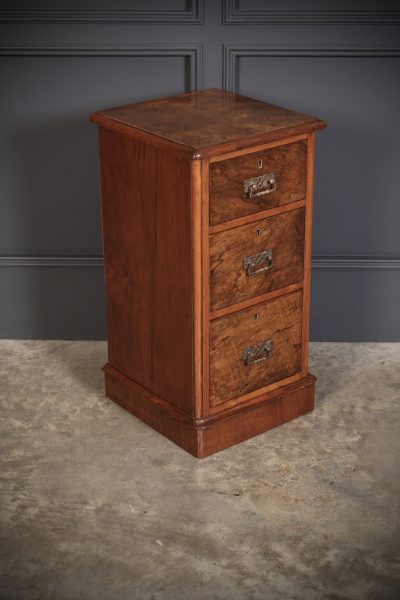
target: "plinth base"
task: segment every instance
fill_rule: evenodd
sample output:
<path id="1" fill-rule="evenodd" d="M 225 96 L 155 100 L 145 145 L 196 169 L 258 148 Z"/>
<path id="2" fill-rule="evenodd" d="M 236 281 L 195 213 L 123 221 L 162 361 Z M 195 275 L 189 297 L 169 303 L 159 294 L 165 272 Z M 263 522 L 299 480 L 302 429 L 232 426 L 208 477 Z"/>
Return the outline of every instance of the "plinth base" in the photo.
<path id="1" fill-rule="evenodd" d="M 313 410 L 314 406 L 314 392 L 316 378 L 310 374 L 296 382 L 272 391 L 260 395 L 259 400 L 249 405 L 239 405 L 233 410 L 223 412 L 203 420 L 196 420 L 162 399 L 155 396 L 107 364 L 104 366 L 106 395 L 115 402 L 175 443 L 196 457 L 203 458 L 269 430 Z"/>

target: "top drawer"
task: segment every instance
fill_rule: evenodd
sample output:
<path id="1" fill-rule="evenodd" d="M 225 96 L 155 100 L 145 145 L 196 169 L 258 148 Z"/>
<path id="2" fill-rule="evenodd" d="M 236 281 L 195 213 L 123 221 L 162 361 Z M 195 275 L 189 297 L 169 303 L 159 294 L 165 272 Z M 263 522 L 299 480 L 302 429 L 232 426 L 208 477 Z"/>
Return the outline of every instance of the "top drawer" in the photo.
<path id="1" fill-rule="evenodd" d="M 305 199 L 306 193 L 307 163 L 307 141 L 299 141 L 258 152 L 244 155 L 236 158 L 215 162 L 210 165 L 210 224 L 214 225 L 230 220 L 285 204 Z"/>

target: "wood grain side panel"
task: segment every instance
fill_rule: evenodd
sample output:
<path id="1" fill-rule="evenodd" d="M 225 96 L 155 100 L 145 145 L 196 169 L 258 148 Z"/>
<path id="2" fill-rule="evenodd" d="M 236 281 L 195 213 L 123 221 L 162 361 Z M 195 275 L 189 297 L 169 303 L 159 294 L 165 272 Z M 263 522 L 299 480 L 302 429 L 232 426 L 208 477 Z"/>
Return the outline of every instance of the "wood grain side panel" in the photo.
<path id="1" fill-rule="evenodd" d="M 248 154 L 231 159 L 210 164 L 210 224 L 215 225 L 222 222 L 304 199 L 306 195 L 307 151 L 307 144 L 305 140 L 276 147 L 261 152 Z M 276 181 L 276 190 L 264 195 L 247 198 L 244 192 L 243 181 L 269 173 L 274 173 Z"/>
<path id="2" fill-rule="evenodd" d="M 211 321 L 210 326 L 210 405 L 215 406 L 236 398 L 240 402 L 240 397 L 275 382 L 290 377 L 301 370 L 301 330 L 302 308 L 302 291 L 297 291 L 249 308 Z M 246 366 L 243 360 L 243 353 L 246 348 L 260 343 L 266 340 L 272 340 L 272 358 Z"/>
<path id="3" fill-rule="evenodd" d="M 103 231 L 109 347 L 109 363 L 129 378 L 171 403 L 192 414 L 193 408 L 193 278 L 191 231 L 191 184 L 190 161 L 114 131 L 100 129 L 100 140 Z"/>
<path id="4" fill-rule="evenodd" d="M 146 167 L 150 172 L 149 176 L 155 177 L 156 198 L 154 219 L 155 227 L 155 249 L 153 283 L 154 294 L 152 298 L 154 327 L 152 333 L 153 359 L 152 390 L 158 395 L 193 414 L 193 375 L 193 274 L 192 251 L 191 162 L 168 152 L 156 150 L 157 162 L 157 170 L 153 163 Z"/>
<path id="5" fill-rule="evenodd" d="M 305 209 L 294 210 L 210 236 L 210 293 L 212 310 L 219 309 L 294 283 L 300 282 L 303 278 Z M 267 250 L 272 252 L 273 265 L 271 269 L 248 275 L 244 267 L 244 257 L 254 257 Z M 261 263 L 260 268 L 265 267 L 266 263 Z"/>
<path id="6" fill-rule="evenodd" d="M 153 218 L 155 199 L 154 190 L 146 195 L 144 179 L 139 175 L 138 164 L 146 164 L 152 157 L 152 147 L 134 144 L 131 138 L 103 129 L 99 129 L 101 179 L 103 243 L 106 295 L 109 362 L 116 368 L 145 387 L 151 388 L 152 347 L 151 342 L 152 320 L 152 306 L 150 300 L 153 284 L 152 262 L 155 249 L 154 235 L 149 235 L 149 231 L 154 232 Z M 131 352 L 135 352 L 134 360 Z"/>

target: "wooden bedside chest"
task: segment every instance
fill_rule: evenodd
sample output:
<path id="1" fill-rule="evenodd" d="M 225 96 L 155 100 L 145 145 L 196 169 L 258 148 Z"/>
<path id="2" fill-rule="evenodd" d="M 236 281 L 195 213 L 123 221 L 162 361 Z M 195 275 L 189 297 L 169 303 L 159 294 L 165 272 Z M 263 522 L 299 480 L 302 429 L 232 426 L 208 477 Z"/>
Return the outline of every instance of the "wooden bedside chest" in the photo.
<path id="1" fill-rule="evenodd" d="M 314 132 L 326 125 L 322 120 L 218 89 L 207 90 L 96 112 L 90 118 L 99 125 L 104 256 L 108 336 L 108 363 L 104 366 L 106 395 L 196 457 L 205 457 L 313 410 L 315 378 L 307 372 Z"/>

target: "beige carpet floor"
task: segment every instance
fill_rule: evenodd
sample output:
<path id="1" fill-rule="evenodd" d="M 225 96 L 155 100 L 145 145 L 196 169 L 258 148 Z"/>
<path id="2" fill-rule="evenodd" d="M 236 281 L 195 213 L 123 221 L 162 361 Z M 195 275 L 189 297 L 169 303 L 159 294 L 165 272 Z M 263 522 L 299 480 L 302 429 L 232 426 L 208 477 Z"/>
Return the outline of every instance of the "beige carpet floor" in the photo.
<path id="1" fill-rule="evenodd" d="M 0 394 L 1 400 L 0 599 L 5 600 L 239 600 L 392 600 L 400 598 L 400 344 L 312 344 L 310 366 L 319 379 L 315 412 L 200 462 L 104 397 L 101 367 L 107 357 L 105 342 L 28 341 L 1 341 L 0 346 Z"/>

